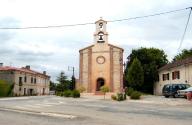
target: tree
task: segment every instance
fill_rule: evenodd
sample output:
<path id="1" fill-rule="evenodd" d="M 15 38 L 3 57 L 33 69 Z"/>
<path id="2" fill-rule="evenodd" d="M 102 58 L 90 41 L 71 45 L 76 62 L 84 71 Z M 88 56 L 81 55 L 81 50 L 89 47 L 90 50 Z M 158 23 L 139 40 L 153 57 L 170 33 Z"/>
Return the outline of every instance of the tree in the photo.
<path id="1" fill-rule="evenodd" d="M 192 48 L 188 50 L 187 49 L 183 49 L 182 52 L 177 55 L 173 58 L 173 61 L 175 61 L 187 58 L 188 57 L 192 56 Z"/>
<path id="2" fill-rule="evenodd" d="M 144 74 L 143 69 L 140 62 L 137 58 L 135 58 L 132 63 L 129 69 L 126 77 L 125 77 L 129 83 L 128 82 L 129 87 L 133 88 L 137 90 L 140 89 L 141 85 L 142 86 L 144 82 Z"/>
<path id="3" fill-rule="evenodd" d="M 50 89 L 51 91 L 56 90 L 56 84 L 54 82 L 50 81 Z"/>
<path id="4" fill-rule="evenodd" d="M 141 63 L 142 68 L 143 66 L 144 76 L 144 82 L 139 91 L 145 92 L 148 93 L 153 93 L 153 86 L 154 82 L 158 80 L 158 69 L 164 65 L 168 63 L 167 56 L 164 52 L 163 50 L 160 50 L 156 48 L 140 48 L 138 49 L 132 50 L 131 54 L 128 56 L 127 65 L 125 71 L 124 77 L 127 76 L 128 71 L 134 59 L 137 58 Z M 129 83 L 130 82 L 126 80 L 125 82 L 128 87 Z"/>
<path id="5" fill-rule="evenodd" d="M 63 70 L 57 78 L 58 83 L 59 82 L 56 87 L 56 91 L 61 92 L 65 91 L 63 90 L 68 90 L 70 86 L 70 82 L 71 81 L 67 80 L 67 76 L 65 76 L 65 72 L 64 74 Z"/>
<path id="6" fill-rule="evenodd" d="M 109 93 L 109 87 L 107 86 L 101 86 L 100 90 L 102 90 L 100 91 L 104 93 L 104 98 L 105 100 L 105 96 L 108 91 Z"/>
<path id="7" fill-rule="evenodd" d="M 70 90 L 74 90 L 75 88 L 76 78 L 75 80 L 74 74 L 71 78 Z"/>

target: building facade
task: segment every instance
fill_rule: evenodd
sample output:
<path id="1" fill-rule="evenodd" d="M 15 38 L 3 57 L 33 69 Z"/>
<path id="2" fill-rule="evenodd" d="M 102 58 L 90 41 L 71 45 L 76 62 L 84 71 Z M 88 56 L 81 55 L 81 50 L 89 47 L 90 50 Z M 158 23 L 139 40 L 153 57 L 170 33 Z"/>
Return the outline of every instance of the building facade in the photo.
<path id="1" fill-rule="evenodd" d="M 102 19 L 99 20 L 95 22 L 96 26 L 96 30 L 94 34 L 94 44 L 85 48 L 84 48 L 79 51 L 80 55 L 80 63 L 79 82 L 79 86 L 84 86 L 82 87 L 86 88 L 86 92 L 91 93 L 96 93 L 100 91 L 100 87 L 105 85 L 109 87 L 111 92 L 118 92 L 122 91 L 123 87 L 123 49 L 119 47 L 109 44 L 108 39 L 108 34 L 106 30 L 106 28 L 107 22 Z"/>
<path id="2" fill-rule="evenodd" d="M 14 87 L 13 92 L 15 96 L 32 95 L 44 95 L 49 94 L 49 88 L 50 80 L 50 76 L 46 75 L 46 72 L 40 73 L 36 71 L 31 70 L 30 67 L 31 66 L 21 67 L 23 68 L 18 68 L 7 66 L 0 66 L 0 79 L 3 80 L 7 81 L 9 83 L 13 83 L 14 85 Z"/>
<path id="3" fill-rule="evenodd" d="M 185 59 L 177 61 L 176 61 L 172 63 L 166 65 L 159 69 L 159 81 L 155 83 L 154 88 L 154 94 L 157 95 L 162 95 L 162 90 L 164 85 L 167 84 L 181 84 L 179 83 L 190 84 L 192 87 L 192 57 L 190 57 Z"/>

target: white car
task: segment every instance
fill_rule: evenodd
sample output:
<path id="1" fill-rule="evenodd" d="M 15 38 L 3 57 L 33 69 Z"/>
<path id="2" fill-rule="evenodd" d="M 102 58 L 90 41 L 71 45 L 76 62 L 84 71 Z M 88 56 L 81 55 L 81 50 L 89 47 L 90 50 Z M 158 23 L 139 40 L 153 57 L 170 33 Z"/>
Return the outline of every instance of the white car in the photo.
<path id="1" fill-rule="evenodd" d="M 186 95 L 188 92 L 192 92 L 192 87 L 189 87 L 189 88 L 182 90 L 178 90 L 177 92 L 179 96 L 183 96 L 186 97 Z"/>

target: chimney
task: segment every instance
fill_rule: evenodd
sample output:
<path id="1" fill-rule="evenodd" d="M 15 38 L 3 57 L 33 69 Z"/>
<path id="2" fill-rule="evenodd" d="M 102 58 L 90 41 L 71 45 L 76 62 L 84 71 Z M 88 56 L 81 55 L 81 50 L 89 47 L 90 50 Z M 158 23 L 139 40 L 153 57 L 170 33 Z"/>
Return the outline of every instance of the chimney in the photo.
<path id="1" fill-rule="evenodd" d="M 0 63 L 0 67 L 4 66 L 3 65 L 3 63 Z"/>
<path id="2" fill-rule="evenodd" d="M 26 69 L 30 70 L 30 65 L 26 65 L 25 69 L 26 67 Z"/>
<path id="3" fill-rule="evenodd" d="M 43 71 L 43 74 L 46 75 L 46 71 Z"/>

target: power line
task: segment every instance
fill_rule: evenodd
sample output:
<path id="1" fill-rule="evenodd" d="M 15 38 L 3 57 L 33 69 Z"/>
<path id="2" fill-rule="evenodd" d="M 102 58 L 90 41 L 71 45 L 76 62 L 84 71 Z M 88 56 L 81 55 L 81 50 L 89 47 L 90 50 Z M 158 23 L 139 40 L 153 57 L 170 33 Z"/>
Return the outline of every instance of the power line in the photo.
<path id="1" fill-rule="evenodd" d="M 14 29 L 12 30 L 27 29 L 36 29 L 51 28 L 60 28 L 67 27 L 80 26 L 94 24 L 96 23 L 79 23 L 81 24 L 76 24 L 62 25 L 58 25 L 42 26 L 37 26 L 21 27 L 0 27 L 0 29 L 5 30 L 9 30 Z M 188 9 L 192 8 L 191 7 L 187 7 L 187 8 L 180 9 L 164 12 L 158 13 L 147 15 L 134 17 L 122 19 L 112 20 L 106 21 L 109 22 L 116 22 L 125 21 L 137 19 L 146 18 L 156 16 L 163 15 L 171 13 L 174 13 Z"/>
<path id="2" fill-rule="evenodd" d="M 157 13 L 148 15 L 135 17 L 128 18 L 116 20 L 107 21 L 109 22 L 113 22 L 124 21 L 136 19 L 145 18 L 156 16 L 163 15 L 171 13 L 175 13 L 176 12 L 181 11 L 192 8 L 190 7 L 186 7 L 188 8 L 179 9 L 165 12 Z"/>
<path id="3" fill-rule="evenodd" d="M 75 24 L 63 25 L 59 25 L 45 26 L 37 26 L 29 27 L 31 26 L 27 27 L 0 27 L 0 29 L 8 30 L 11 29 L 37 29 L 50 28 L 57 28 L 68 27 L 79 26 L 86 25 L 95 24 L 93 23 L 83 23 L 81 24 Z"/>
<path id="4" fill-rule="evenodd" d="M 177 52 L 178 54 L 182 46 L 185 36 L 188 26 L 190 20 L 192 9 L 192 7 L 190 7 L 190 10 L 187 21 L 184 31 L 184 32 L 181 39 Z"/>

